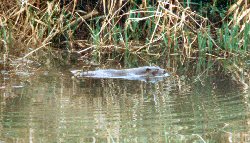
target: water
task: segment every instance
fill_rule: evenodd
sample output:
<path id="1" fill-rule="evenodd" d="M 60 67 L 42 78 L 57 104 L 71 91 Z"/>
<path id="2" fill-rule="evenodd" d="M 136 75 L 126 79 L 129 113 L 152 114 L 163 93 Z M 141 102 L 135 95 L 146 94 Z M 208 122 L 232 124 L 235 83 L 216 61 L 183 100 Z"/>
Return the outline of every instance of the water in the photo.
<path id="1" fill-rule="evenodd" d="M 141 81 L 133 81 L 118 79 L 87 79 L 79 81 L 71 78 L 70 73 L 54 72 L 42 72 L 36 76 L 17 78 L 2 78 L 0 92 L 1 96 L 0 111 L 0 142 L 85 142 L 144 142 L 166 142 L 170 143 L 177 142 L 212 142 L 216 143 L 221 142 L 249 142 L 250 138 L 249 134 L 250 130 L 249 126 L 249 95 L 248 91 L 244 91 L 234 82 L 225 77 L 215 76 L 209 77 L 201 83 L 199 82 L 180 80 L 174 77 L 170 77 L 156 83 L 148 83 Z"/>

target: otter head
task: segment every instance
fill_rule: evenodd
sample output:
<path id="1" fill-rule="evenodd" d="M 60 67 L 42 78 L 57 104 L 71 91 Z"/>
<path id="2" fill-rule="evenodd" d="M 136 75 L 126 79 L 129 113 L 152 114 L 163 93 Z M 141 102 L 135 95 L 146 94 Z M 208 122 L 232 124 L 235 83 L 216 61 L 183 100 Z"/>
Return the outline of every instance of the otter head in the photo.
<path id="1" fill-rule="evenodd" d="M 147 67 L 146 69 L 146 73 L 147 75 L 158 76 L 163 76 L 167 74 L 167 72 L 163 69 L 162 69 L 159 67 Z"/>

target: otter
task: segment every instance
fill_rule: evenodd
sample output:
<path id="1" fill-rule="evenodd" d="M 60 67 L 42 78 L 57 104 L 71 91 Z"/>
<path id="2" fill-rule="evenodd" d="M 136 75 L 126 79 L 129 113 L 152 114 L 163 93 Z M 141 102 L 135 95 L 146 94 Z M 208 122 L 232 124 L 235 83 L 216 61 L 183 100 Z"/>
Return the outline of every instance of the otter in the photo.
<path id="1" fill-rule="evenodd" d="M 88 71 L 84 72 L 80 70 L 76 70 L 70 71 L 77 77 L 82 77 L 101 78 L 118 78 L 134 80 L 144 80 L 144 81 L 150 78 L 165 77 L 169 76 L 169 74 L 163 69 L 157 66 L 145 66 L 143 67 L 142 67 L 126 69 L 119 70 L 115 69 L 104 69 L 93 71 Z"/>

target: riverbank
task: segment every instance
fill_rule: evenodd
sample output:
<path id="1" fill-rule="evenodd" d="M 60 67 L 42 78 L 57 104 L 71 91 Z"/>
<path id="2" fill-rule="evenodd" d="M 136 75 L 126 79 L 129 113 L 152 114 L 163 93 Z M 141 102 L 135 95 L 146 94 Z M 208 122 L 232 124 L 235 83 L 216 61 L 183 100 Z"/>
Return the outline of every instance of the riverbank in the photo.
<path id="1" fill-rule="evenodd" d="M 248 14 L 249 8 L 249 4 L 241 0 L 205 2 L 201 3 L 194 0 L 189 2 L 183 1 L 135 1 L 117 1 L 107 2 L 104 0 L 98 2 L 74 1 L 69 2 L 62 0 L 54 0 L 46 2 L 34 1 L 21 2 L 4 0 L 0 8 L 0 32 L 1 64 L 0 68 L 6 70 L 11 69 L 15 70 L 17 68 L 12 63 L 18 59 L 29 60 L 39 63 L 43 66 L 60 63 L 61 66 L 76 64 L 87 66 L 99 65 L 101 67 L 109 67 L 109 64 L 116 64 L 119 68 L 124 67 L 135 67 L 141 65 L 150 65 L 155 64 L 174 72 L 185 63 L 195 64 L 202 75 L 208 68 L 212 68 L 211 64 L 215 63 L 224 69 L 225 74 L 230 73 L 233 78 L 245 85 L 249 85 L 249 40 L 249 33 L 250 27 Z"/>

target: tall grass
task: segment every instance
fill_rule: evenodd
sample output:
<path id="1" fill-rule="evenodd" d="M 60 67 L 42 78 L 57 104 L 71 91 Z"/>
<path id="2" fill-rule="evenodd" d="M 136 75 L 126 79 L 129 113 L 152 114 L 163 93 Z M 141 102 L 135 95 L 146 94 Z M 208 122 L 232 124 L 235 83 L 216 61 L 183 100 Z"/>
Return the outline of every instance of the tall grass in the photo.
<path id="1" fill-rule="evenodd" d="M 1 2 L 0 12 L 0 38 L 1 40 L 0 47 L 4 47 L 6 49 L 4 51 L 0 52 L 1 56 L 1 60 L 7 53 L 8 55 L 6 61 L 11 61 L 20 58 L 31 58 L 35 56 L 44 56 L 45 52 L 39 52 L 48 48 L 51 44 L 54 38 L 66 32 L 69 36 L 74 29 L 72 25 L 68 28 L 70 23 L 75 19 L 70 18 L 70 14 L 62 12 L 66 10 L 60 8 L 59 1 L 44 1 L 40 3 L 37 1 L 29 1 L 21 3 L 21 1 L 7 1 L 5 0 Z M 70 38 L 66 39 L 69 40 Z"/>
<path id="2" fill-rule="evenodd" d="M 111 25 L 107 26 L 108 29 L 106 31 L 111 35 L 117 32 L 112 32 L 112 30 L 117 31 L 117 28 L 120 28 L 120 35 L 124 35 L 125 39 L 123 44 L 129 52 L 134 52 L 134 48 L 137 47 L 136 54 L 143 52 L 155 55 L 159 54 L 157 51 L 155 46 L 151 46 L 155 43 L 163 42 L 165 45 L 168 44 L 165 48 L 171 48 L 174 53 L 184 51 L 188 51 L 188 56 L 196 54 L 194 51 L 199 50 L 208 52 L 210 55 L 214 53 L 213 51 L 218 51 L 217 48 L 221 52 L 237 52 L 241 51 L 241 46 L 239 42 L 243 36 L 238 34 L 243 28 L 243 32 L 245 28 L 240 25 L 236 25 L 232 26 L 225 21 L 225 27 L 214 27 L 214 24 L 209 22 L 207 18 L 193 12 L 190 8 L 193 3 L 189 1 L 183 5 L 178 2 L 172 2 L 165 0 L 167 1 L 158 1 L 154 6 L 150 5 L 148 1 L 140 6 L 136 6 L 136 5 L 128 7 L 128 11 L 119 17 L 127 17 L 124 28 L 123 26 L 118 27 L 117 25 L 120 21 L 115 22 Z M 142 40 L 146 42 L 142 45 L 128 43 L 134 40 L 138 41 Z M 109 13 L 106 17 L 105 21 L 112 21 L 113 17 Z M 214 36 L 214 32 L 210 29 L 215 29 L 222 32 Z M 111 39 L 107 40 L 105 44 L 109 44 L 116 40 Z M 121 10 L 122 9 L 117 9 L 114 14 Z M 200 37 L 206 38 L 201 41 Z M 166 42 L 166 38 L 171 39 Z M 244 44 L 244 49 L 246 49 L 246 44 Z M 212 5 L 216 5 L 215 1 Z M 228 10 L 232 11 L 232 7 Z M 107 20 L 107 17 L 112 18 Z M 100 39 L 105 38 L 101 36 Z M 185 34 L 182 32 L 185 31 Z"/>
<path id="3" fill-rule="evenodd" d="M 192 5 L 199 5 L 189 1 L 171 1 L 167 0 L 154 2 L 146 1 L 140 3 L 136 1 L 102 1 L 98 3 L 102 8 L 103 12 L 96 12 L 95 6 L 91 12 L 84 14 L 80 14 L 77 10 L 77 3 L 74 1 L 64 7 L 60 7 L 60 1 L 54 0 L 55 1 L 43 2 L 39 4 L 29 2 L 21 4 L 19 1 L 12 1 L 10 5 L 7 1 L 4 1 L 1 10 L 5 12 L 2 14 L 1 22 L 5 27 L 1 26 L 2 32 L 5 28 L 7 38 L 2 33 L 1 38 L 6 42 L 8 46 L 13 46 L 15 39 L 20 39 L 25 47 L 32 47 L 33 51 L 26 51 L 26 54 L 31 55 L 51 43 L 52 39 L 60 35 L 64 35 L 67 46 L 72 48 L 71 42 L 76 42 L 73 35 L 80 26 L 88 27 L 91 37 L 89 37 L 94 45 L 99 45 L 100 48 L 95 48 L 94 52 L 99 51 L 100 53 L 102 47 L 110 44 L 125 48 L 127 52 L 132 52 L 136 54 L 143 52 L 150 54 L 156 55 L 160 52 L 155 45 L 161 43 L 166 44 L 165 48 L 174 49 L 169 51 L 176 53 L 181 52 L 183 53 L 188 52 L 184 56 L 192 57 L 194 51 L 199 50 L 209 49 L 209 54 L 214 48 L 215 44 L 221 49 L 231 52 L 237 52 L 243 45 L 243 49 L 247 50 L 247 43 L 249 24 L 245 24 L 241 21 L 247 21 L 246 12 L 240 11 L 238 5 L 242 6 L 244 10 L 248 10 L 246 6 L 240 0 L 230 7 L 228 11 L 228 17 L 233 13 L 233 19 L 227 24 L 226 20 L 223 28 L 219 28 L 223 33 L 219 35 L 217 39 L 212 40 L 210 31 L 214 24 L 209 22 L 207 18 L 191 10 Z M 199 41 L 201 36 L 208 37 L 201 42 Z M 139 46 L 136 41 L 144 42 Z M 6 8 L 12 6 L 12 9 L 6 11 Z M 102 54 L 93 54 L 95 58 Z M 93 18 L 88 22 L 84 19 Z M 243 44 L 236 42 L 241 40 Z M 236 14 L 232 12 L 237 11 Z M 238 34 L 242 32 L 244 34 Z M 168 51 L 164 49 L 162 51 Z"/>

